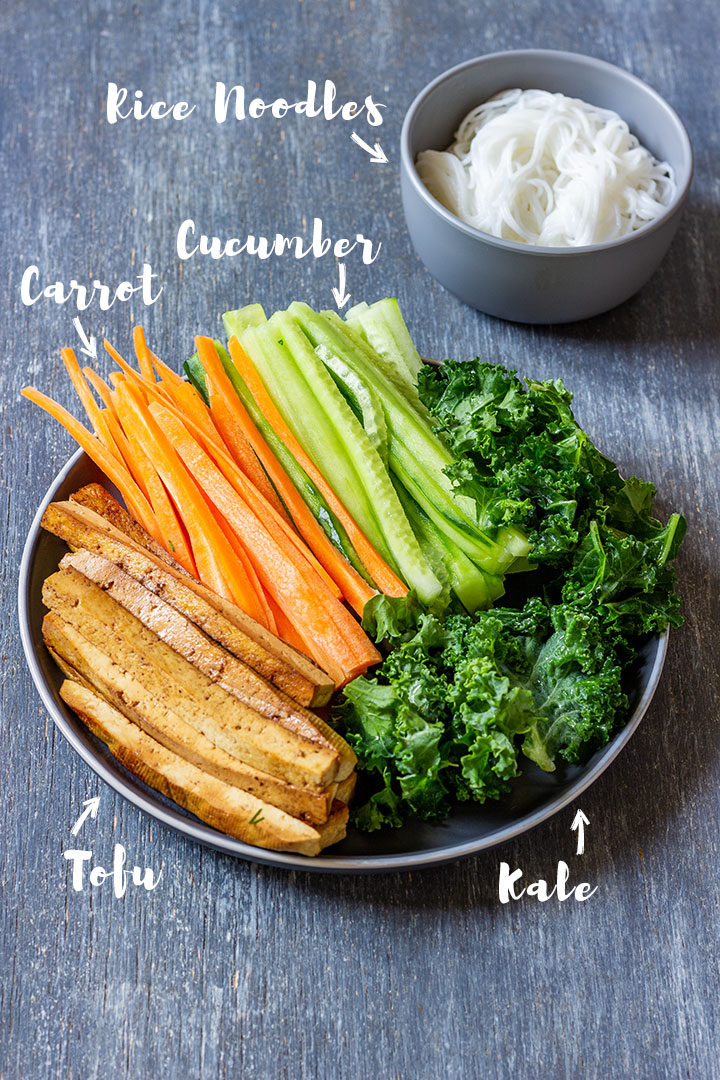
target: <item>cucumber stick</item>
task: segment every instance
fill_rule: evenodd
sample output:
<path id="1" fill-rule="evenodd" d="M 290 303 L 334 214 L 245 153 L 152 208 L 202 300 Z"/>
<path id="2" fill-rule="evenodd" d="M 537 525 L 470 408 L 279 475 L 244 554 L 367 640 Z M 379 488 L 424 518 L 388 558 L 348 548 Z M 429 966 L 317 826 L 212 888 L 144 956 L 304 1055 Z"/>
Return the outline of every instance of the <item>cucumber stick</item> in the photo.
<path id="1" fill-rule="evenodd" d="M 516 557 L 527 554 L 530 545 L 517 530 L 507 529 L 492 540 L 477 523 L 477 506 L 473 499 L 457 495 L 444 469 L 454 461 L 451 453 L 393 383 L 357 348 L 341 320 L 316 314 L 307 305 L 294 303 L 289 310 L 315 347 L 322 346 L 340 358 L 367 383 L 375 388 L 384 406 L 388 430 L 388 460 L 392 471 L 405 485 L 439 528 L 471 558 L 489 573 L 503 574 Z"/>
<path id="2" fill-rule="evenodd" d="M 398 482 L 397 490 L 405 511 L 424 550 L 431 560 L 433 556 L 442 561 L 450 587 L 463 605 L 471 614 L 478 610 L 487 609 L 504 591 L 501 578 L 493 575 L 487 575 L 455 545 L 437 529 L 422 509 L 402 485 Z"/>
<path id="3" fill-rule="evenodd" d="M 277 313 L 267 324 L 247 329 L 242 336 L 242 344 L 255 364 L 278 408 L 305 450 L 326 477 L 338 496 L 377 549 L 424 602 L 429 603 L 439 595 L 442 587 L 428 563 L 403 511 L 389 476 L 379 455 L 327 370 L 294 320 L 285 313 Z"/>
<path id="4" fill-rule="evenodd" d="M 320 313 L 320 317 L 327 321 L 340 335 L 342 339 L 364 358 L 366 364 L 371 371 L 380 374 L 405 400 L 432 430 L 435 422 L 433 416 L 421 400 L 416 385 L 402 376 L 395 365 L 384 359 L 365 339 L 356 324 L 344 322 L 336 312 L 326 310 Z"/>
<path id="5" fill-rule="evenodd" d="M 267 320 L 262 304 L 252 304 L 236 310 L 227 312 L 223 316 L 223 325 L 228 339 L 234 336 L 239 338 L 246 328 L 262 325 Z"/>
<path id="6" fill-rule="evenodd" d="M 368 343 L 390 363 L 395 367 L 401 376 L 415 386 L 422 362 L 403 319 L 397 300 L 389 297 L 363 308 L 359 305 L 349 311 L 346 318 L 347 323 L 358 328 Z"/>
<path id="7" fill-rule="evenodd" d="M 329 371 L 363 427 L 370 441 L 381 457 L 383 464 L 387 466 L 387 427 L 383 407 L 372 387 L 358 376 L 346 363 L 322 345 L 315 350 L 325 366 Z"/>

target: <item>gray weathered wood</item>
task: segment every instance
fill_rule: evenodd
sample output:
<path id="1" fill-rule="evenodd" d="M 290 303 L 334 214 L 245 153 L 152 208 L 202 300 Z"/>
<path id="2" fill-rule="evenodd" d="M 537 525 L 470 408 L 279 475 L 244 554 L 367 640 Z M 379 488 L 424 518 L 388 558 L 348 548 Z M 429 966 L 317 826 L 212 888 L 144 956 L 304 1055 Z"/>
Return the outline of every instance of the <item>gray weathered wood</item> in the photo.
<path id="1" fill-rule="evenodd" d="M 717 49 L 718 5 L 705 0 L 677 8 L 659 1 L 475 4 L 451 0 L 234 3 L 19 3 L 0 12 L 2 267 L 5 357 L 2 367 L 2 766 L 0 1076 L 5 1080 L 49 1078 L 241 1077 L 460 1078 L 491 1077 L 715 1077 L 718 1070 L 720 698 L 718 687 L 720 309 L 716 258 L 720 243 Z M 586 856 L 576 860 L 569 828 L 575 807 L 505 848 L 439 871 L 377 879 L 316 877 L 253 867 L 202 849 L 159 827 L 103 786 L 52 729 L 24 668 L 14 611 L 16 579 L 23 539 L 42 493 L 70 452 L 70 439 L 17 396 L 29 380 L 73 406 L 58 350 L 75 339 L 70 309 L 21 306 L 18 287 L 24 265 L 37 261 L 47 278 L 123 280 L 147 258 L 161 275 L 164 296 L 149 312 L 132 303 L 84 316 L 85 328 L 128 348 L 130 326 L 140 319 L 161 355 L 181 359 L 196 331 L 210 332 L 224 307 L 258 299 L 271 308 L 297 298 L 328 304 L 335 271 L 331 263 L 194 260 L 180 268 L 174 250 L 176 225 L 187 215 L 218 236 L 296 231 L 319 213 L 331 235 L 364 231 L 385 245 L 372 268 L 347 260 L 353 298 L 396 294 L 424 354 L 499 358 L 534 376 L 562 375 L 575 392 L 578 418 L 622 467 L 657 481 L 664 509 L 683 508 L 690 528 L 679 565 L 688 623 L 674 636 L 662 688 L 631 746 L 580 803 L 590 819 Z M 583 50 L 618 63 L 650 81 L 684 116 L 696 145 L 697 175 L 683 230 L 655 281 L 623 308 L 584 325 L 535 330 L 496 322 L 464 307 L 428 278 L 406 239 L 398 190 L 397 141 L 404 108 L 428 78 L 461 59 L 487 51 L 529 45 Z M 373 95 L 390 106 L 380 133 L 359 124 L 359 134 L 380 137 L 392 164 L 375 167 L 349 141 L 349 125 L 292 119 L 216 127 L 209 117 L 214 79 L 257 85 L 265 98 L 299 95 L 308 78 L 334 78 L 342 97 Z M 117 839 L 133 861 L 163 869 L 162 885 L 151 895 L 72 894 L 62 854 L 84 799 L 101 794 L 101 816 L 82 830 L 105 865 Z M 600 889 L 588 903 L 498 905 L 497 876 L 501 857 L 533 876 L 551 876 L 559 858 Z M 102 115 L 106 81 L 202 103 L 184 123 L 106 125 Z"/>

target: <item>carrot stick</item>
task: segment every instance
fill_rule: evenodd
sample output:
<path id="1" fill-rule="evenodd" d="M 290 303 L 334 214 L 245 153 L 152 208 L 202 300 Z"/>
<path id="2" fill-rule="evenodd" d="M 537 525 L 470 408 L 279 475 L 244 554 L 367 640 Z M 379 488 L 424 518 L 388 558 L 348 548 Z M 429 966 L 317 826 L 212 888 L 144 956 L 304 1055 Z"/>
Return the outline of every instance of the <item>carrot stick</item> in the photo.
<path id="1" fill-rule="evenodd" d="M 104 346 L 106 350 L 120 367 L 123 374 L 135 384 L 143 389 L 147 394 L 152 387 L 155 394 L 165 401 L 170 400 L 164 391 L 152 380 L 147 380 L 132 368 L 115 349 L 107 339 L 104 339 Z M 112 373 L 110 378 L 114 385 L 117 385 L 117 377 L 115 373 Z"/>
<path id="2" fill-rule="evenodd" d="M 197 337 L 198 352 L 205 371 L 211 398 L 211 407 L 221 431 L 229 417 L 236 424 L 259 459 L 288 510 L 296 527 L 314 554 L 354 609 L 361 615 L 367 602 L 375 593 L 332 543 L 308 508 L 302 497 L 256 427 L 230 382 L 211 339 Z"/>
<path id="3" fill-rule="evenodd" d="M 62 349 L 62 357 L 74 386 L 97 435 L 108 451 L 114 454 L 120 463 L 124 463 L 133 478 L 152 506 L 152 501 L 144 470 L 138 468 L 131 448 L 112 407 L 112 393 L 98 376 L 96 381 L 102 384 L 102 393 L 107 393 L 109 407 L 100 410 L 94 400 L 88 386 L 88 382 L 95 384 L 94 372 L 89 368 L 81 370 L 72 349 Z"/>
<path id="4" fill-rule="evenodd" d="M 258 514 L 265 525 L 273 531 L 279 528 L 294 545 L 300 553 L 316 570 L 336 597 L 341 597 L 343 593 L 310 549 L 283 516 L 268 502 L 261 495 L 242 471 L 226 447 L 215 426 L 205 428 L 199 425 L 177 406 L 166 404 L 158 398 L 155 402 L 166 408 L 185 426 L 188 431 L 218 466 L 225 477 L 233 486 L 241 497 L 249 492 Z M 207 408 L 199 398 L 200 405 L 207 413 Z M 182 386 L 189 387 L 189 383 Z"/>
<path id="5" fill-rule="evenodd" d="M 149 355 L 150 351 L 145 340 L 143 328 L 138 326 L 133 329 L 133 340 L 135 352 L 141 374 L 149 381 L 155 382 L 155 376 L 151 360 Z"/>
<path id="6" fill-rule="evenodd" d="M 286 518 L 286 512 L 249 438 L 238 411 L 234 406 L 233 398 L 240 404 L 231 386 L 229 394 L 226 387 L 230 385 L 211 339 L 197 336 L 195 341 L 199 356 L 205 370 L 211 414 L 215 423 L 232 455 L 245 473 L 275 509 Z"/>
<path id="7" fill-rule="evenodd" d="M 138 326 L 133 330 L 134 343 L 139 362 L 138 347 L 142 355 L 141 370 L 145 373 L 144 364 L 154 368 L 158 375 L 172 385 L 184 382 L 183 378 L 162 362 L 147 345 L 142 327 Z M 152 371 L 146 378 L 153 379 Z"/>
<path id="8" fill-rule="evenodd" d="M 225 450 L 229 450 L 213 420 L 209 409 L 196 389 L 188 381 L 173 385 L 168 383 L 167 389 L 174 403 L 183 415 L 192 419 L 196 425 L 202 429 L 206 437 L 212 440 Z"/>
<path id="9" fill-rule="evenodd" d="M 240 497 L 209 456 L 171 412 L 156 404 L 151 407 L 154 416 L 165 432 L 196 482 L 241 538 L 263 585 L 278 606 L 282 607 L 308 645 L 312 644 L 312 655 L 324 668 L 329 659 L 345 673 L 343 681 L 376 662 L 379 655 L 355 619 L 329 591 L 322 580 L 307 563 L 302 572 L 294 560 L 291 547 L 283 547 L 280 534 L 272 534 L 260 522 L 249 505 Z"/>
<path id="10" fill-rule="evenodd" d="M 63 348 L 61 353 L 64 364 L 79 398 L 94 429 L 97 436 L 102 439 L 107 432 L 101 416 L 101 411 L 93 397 L 76 357 L 74 350 L 70 348 Z M 113 447 L 108 447 L 109 451 L 114 452 Z"/>
<path id="11" fill-rule="evenodd" d="M 107 408 L 114 412 L 112 401 L 112 391 L 106 382 L 90 367 L 84 367 L 82 370 L 86 378 Z"/>
<path id="12" fill-rule="evenodd" d="M 188 540 L 172 503 L 150 459 L 145 455 L 137 441 L 131 442 L 123 430 L 117 409 L 117 391 L 111 391 L 107 383 L 90 368 L 86 367 L 81 370 L 107 408 L 102 413 L 116 447 L 130 472 L 150 502 L 162 533 L 162 544 L 188 572 L 198 577 Z"/>
<path id="13" fill-rule="evenodd" d="M 268 597 L 268 601 L 276 621 L 277 631 L 278 636 L 285 642 L 305 655 L 309 656 L 305 642 L 283 609 L 279 607 L 272 597 Z"/>
<path id="14" fill-rule="evenodd" d="M 253 564 L 244 547 L 240 538 L 220 512 L 216 509 L 214 505 L 206 499 L 207 506 L 232 548 L 236 556 L 242 564 L 250 580 L 265 611 L 267 629 L 277 635 L 277 625 L 276 618 Z"/>
<path id="15" fill-rule="evenodd" d="M 276 407 L 254 365 L 236 337 L 232 337 L 229 342 L 229 350 L 234 363 L 268 422 L 318 487 L 332 510 L 343 525 L 361 561 L 380 590 L 386 595 L 399 597 L 407 594 L 408 588 L 397 576 L 367 538 L 295 437 Z"/>
<path id="16" fill-rule="evenodd" d="M 158 542 L 162 542 L 159 526 L 149 502 L 130 474 L 127 468 L 89 431 L 71 414 L 60 405 L 44 394 L 31 387 L 25 387 L 21 392 L 26 398 L 41 407 L 62 425 L 122 494 L 128 508 L 136 519 Z"/>
<path id="17" fill-rule="evenodd" d="M 235 602 L 249 615 L 263 625 L 264 612 L 263 607 L 243 567 L 208 509 L 202 494 L 175 451 L 166 435 L 150 412 L 138 388 L 127 380 L 118 384 L 118 394 L 128 400 L 128 422 L 145 452 L 154 462 L 162 479 L 178 508 L 187 531 L 200 580 L 222 596 Z"/>
<path id="18" fill-rule="evenodd" d="M 180 521 L 175 508 L 151 459 L 145 452 L 135 433 L 132 418 L 129 414 L 127 400 L 115 390 L 115 402 L 125 444 L 124 450 L 130 471 L 140 483 L 141 479 L 158 521 L 162 536 L 162 545 L 193 576 L 198 577 L 197 568 L 192 553 L 189 540 Z"/>

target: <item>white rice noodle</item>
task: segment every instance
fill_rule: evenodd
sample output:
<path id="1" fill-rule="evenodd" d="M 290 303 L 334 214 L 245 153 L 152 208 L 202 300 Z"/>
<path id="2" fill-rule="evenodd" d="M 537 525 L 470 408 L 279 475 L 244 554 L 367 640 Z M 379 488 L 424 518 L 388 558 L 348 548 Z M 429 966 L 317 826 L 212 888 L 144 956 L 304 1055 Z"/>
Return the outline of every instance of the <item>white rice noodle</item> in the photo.
<path id="1" fill-rule="evenodd" d="M 461 220 L 493 236 L 538 246 L 569 247 L 590 245 L 622 238 L 656 219 L 671 203 L 676 187 L 671 166 L 657 161 L 638 141 L 618 114 L 560 94 L 537 90 L 512 90 L 503 92 L 470 112 L 463 120 L 448 151 L 425 151 L 417 156 L 418 175 L 434 197 Z"/>

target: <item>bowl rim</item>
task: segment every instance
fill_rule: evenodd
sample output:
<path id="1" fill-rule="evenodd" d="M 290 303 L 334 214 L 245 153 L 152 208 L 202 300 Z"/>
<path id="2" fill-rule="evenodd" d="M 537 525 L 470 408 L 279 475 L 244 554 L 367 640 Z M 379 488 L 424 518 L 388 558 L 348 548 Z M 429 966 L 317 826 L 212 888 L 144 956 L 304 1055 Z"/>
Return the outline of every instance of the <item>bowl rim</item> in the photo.
<path id="1" fill-rule="evenodd" d="M 73 749 L 97 775 L 133 805 L 188 838 L 226 854 L 256 863 L 312 872 L 356 874 L 379 873 L 431 868 L 469 856 L 507 842 L 536 827 L 566 807 L 587 790 L 619 755 L 643 719 L 658 687 L 668 648 L 668 631 L 656 636 L 657 649 L 645 688 L 634 710 L 591 766 L 571 783 L 565 792 L 552 798 L 545 804 L 485 836 L 442 847 L 432 851 L 403 852 L 381 855 L 322 855 L 313 857 L 255 847 L 214 829 L 199 820 L 162 803 L 154 790 L 141 783 L 140 791 L 117 762 L 118 772 L 106 761 L 72 724 L 53 687 L 46 678 L 38 659 L 38 650 L 46 647 L 33 639 L 30 620 L 32 571 L 42 533 L 40 522 L 47 505 L 54 499 L 68 477 L 86 455 L 82 449 L 77 449 L 51 482 L 32 521 L 23 549 L 18 580 L 18 617 L 21 640 L 32 679 L 43 703 L 54 723 Z"/>
<path id="2" fill-rule="evenodd" d="M 401 168 L 423 201 L 442 219 L 459 231 L 490 246 L 531 256 L 548 256 L 559 258 L 605 251 L 621 247 L 650 234 L 666 223 L 682 209 L 690 188 L 694 173 L 694 152 L 688 131 L 678 113 L 662 95 L 642 79 L 627 70 L 609 62 L 583 53 L 548 49 L 520 49 L 495 52 L 466 60 L 442 72 L 420 90 L 406 111 L 400 135 Z M 619 76 L 638 87 L 664 111 L 675 126 L 686 151 L 688 164 L 687 175 L 667 208 L 651 223 L 625 236 L 596 244 L 572 247 L 551 247 L 525 244 L 493 236 L 463 221 L 442 205 L 428 190 L 420 178 L 409 146 L 410 132 L 419 109 L 442 84 L 464 70 L 509 57 L 540 57 L 579 61 L 614 78 Z"/>

